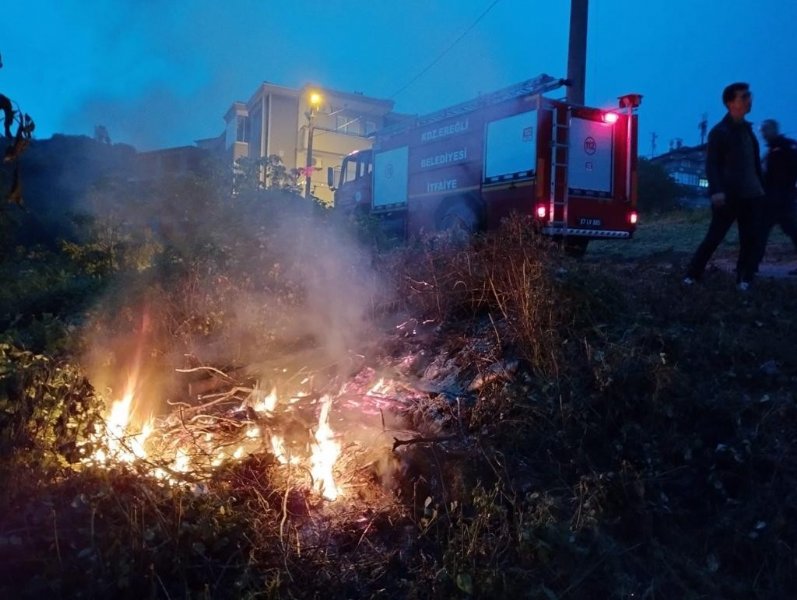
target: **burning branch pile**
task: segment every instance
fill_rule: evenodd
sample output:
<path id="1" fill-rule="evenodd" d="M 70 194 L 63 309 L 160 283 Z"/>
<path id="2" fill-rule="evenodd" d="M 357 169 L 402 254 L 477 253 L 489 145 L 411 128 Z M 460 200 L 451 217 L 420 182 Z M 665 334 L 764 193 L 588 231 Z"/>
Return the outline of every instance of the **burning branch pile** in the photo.
<path id="1" fill-rule="evenodd" d="M 400 384 L 379 379 L 367 388 L 359 387 L 363 380 L 375 375 L 369 368 L 361 378 L 346 383 L 335 393 L 312 390 L 312 377 L 306 377 L 295 393 L 278 394 L 276 387 L 266 393 L 257 382 L 249 387 L 210 367 L 183 370 L 184 374 L 204 370 L 223 376 L 227 390 L 198 396 L 198 404 L 175 403 L 171 413 L 135 425 L 136 401 L 134 380 L 129 381 L 123 396 L 112 404 L 104 421 L 87 441 L 94 450 L 82 460 L 84 465 L 108 467 L 122 465 L 134 465 L 138 471 L 171 484 L 203 485 L 221 465 L 253 455 L 270 454 L 281 468 L 284 486 L 291 482 L 330 502 L 343 495 L 361 466 L 359 459 L 390 450 L 391 435 L 377 426 L 384 423 L 383 408 L 395 408 L 402 402 L 385 394 L 401 388 Z M 351 437 L 352 429 L 369 430 L 370 440 L 381 439 L 377 447 L 366 447 L 366 438 L 362 435 Z"/>

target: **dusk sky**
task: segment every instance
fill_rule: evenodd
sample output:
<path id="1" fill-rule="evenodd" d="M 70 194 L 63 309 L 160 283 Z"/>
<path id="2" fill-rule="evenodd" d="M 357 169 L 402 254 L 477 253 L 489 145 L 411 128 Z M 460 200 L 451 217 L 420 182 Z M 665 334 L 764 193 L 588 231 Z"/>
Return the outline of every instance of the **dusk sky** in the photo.
<path id="1" fill-rule="evenodd" d="M 4 3 L 2 15 L 0 89 L 36 120 L 39 139 L 58 133 L 93 135 L 94 124 L 105 124 L 113 141 L 131 143 L 140 150 L 190 144 L 196 139 L 214 136 L 223 131 L 223 115 L 234 100 L 246 101 L 262 80 L 295 88 L 308 83 L 395 100 L 395 111 L 423 114 L 544 73 L 565 77 L 570 0 L 296 0 L 291 2 L 266 0 L 32 0 Z M 651 1 L 591 0 L 590 4 L 586 104 L 613 107 L 619 95 L 633 91 L 645 95 L 641 109 L 640 154 L 649 155 L 651 132 L 658 133 L 657 153 L 667 150 L 669 139 L 681 138 L 687 146 L 699 142 L 698 122 L 707 112 L 710 126 L 722 117 L 721 89 L 731 81 L 749 81 L 754 93 L 753 111 L 748 118 L 757 125 L 764 118 L 778 118 L 785 133 L 797 137 L 797 4 L 796 0 Z"/>

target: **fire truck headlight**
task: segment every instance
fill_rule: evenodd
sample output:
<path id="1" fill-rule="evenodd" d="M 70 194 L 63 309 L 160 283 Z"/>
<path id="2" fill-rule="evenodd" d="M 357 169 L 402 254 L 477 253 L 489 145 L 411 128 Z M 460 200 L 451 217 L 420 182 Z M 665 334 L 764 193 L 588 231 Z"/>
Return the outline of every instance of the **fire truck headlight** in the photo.
<path id="1" fill-rule="evenodd" d="M 608 124 L 612 124 L 616 123 L 619 117 L 618 113 L 612 112 L 605 112 L 602 117 L 603 121 Z"/>
<path id="2" fill-rule="evenodd" d="M 546 217 L 547 211 L 546 207 L 543 205 L 538 205 L 536 209 L 536 214 L 538 218 L 543 219 Z"/>

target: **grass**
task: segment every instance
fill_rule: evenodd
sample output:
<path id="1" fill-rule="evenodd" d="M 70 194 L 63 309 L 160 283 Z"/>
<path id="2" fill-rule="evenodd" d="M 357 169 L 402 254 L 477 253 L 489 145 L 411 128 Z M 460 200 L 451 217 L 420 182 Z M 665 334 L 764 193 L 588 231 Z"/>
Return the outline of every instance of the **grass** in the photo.
<path id="1" fill-rule="evenodd" d="M 572 261 L 531 237 L 519 221 L 469 246 L 437 240 L 379 257 L 378 270 L 395 281 L 400 296 L 390 307 L 412 317 L 369 341 L 357 375 L 390 373 L 396 381 L 392 408 L 381 410 L 383 443 L 420 436 L 381 457 L 393 467 L 388 478 L 377 461 L 353 462 L 353 493 L 344 503 L 322 504 L 295 478 L 287 480 L 268 449 L 218 471 L 205 485 L 166 487 L 135 469 L 74 468 L 57 433 L 66 424 L 57 400 L 92 394 L 67 363 L 8 351 L 1 370 L 1 389 L 17 404 L 45 397 L 51 416 L 32 410 L 4 411 L 3 427 L 16 433 L 4 448 L 0 516 L 0 595 L 18 598 L 353 598 L 781 598 L 797 586 L 793 554 L 797 544 L 797 363 L 792 344 L 797 332 L 797 286 L 790 280 L 762 281 L 753 294 L 741 297 L 722 273 L 685 293 L 677 275 L 706 230 L 706 217 L 690 212 L 643 224 L 632 242 L 595 242 L 584 262 Z M 229 288 L 206 289 L 224 306 Z M 215 326 L 220 340 L 231 334 L 223 317 Z M 735 252 L 730 235 L 720 252 Z M 172 313 L 163 305 L 153 315 Z"/>
<path id="2" fill-rule="evenodd" d="M 589 260 L 618 259 L 636 260 L 652 256 L 669 254 L 690 256 L 701 242 L 708 228 L 711 212 L 706 208 L 682 211 L 660 216 L 642 217 L 637 230 L 631 240 L 594 240 L 590 242 L 588 253 Z M 734 225 L 718 249 L 717 257 L 725 257 L 734 256 L 738 248 L 738 231 Z M 793 249 L 791 241 L 779 228 L 774 228 L 770 237 L 769 247 L 775 254 Z"/>

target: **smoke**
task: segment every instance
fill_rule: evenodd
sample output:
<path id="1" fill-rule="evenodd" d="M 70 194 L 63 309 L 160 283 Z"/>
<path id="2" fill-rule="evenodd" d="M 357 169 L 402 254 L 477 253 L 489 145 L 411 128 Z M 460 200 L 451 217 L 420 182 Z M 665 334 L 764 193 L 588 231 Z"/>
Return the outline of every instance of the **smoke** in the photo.
<path id="1" fill-rule="evenodd" d="M 222 109 L 212 103 L 216 99 L 208 87 L 190 92 L 176 90 L 166 84 L 155 84 L 132 95 L 116 96 L 100 93 L 80 103 L 67 113 L 64 119 L 64 128 L 90 134 L 97 125 L 106 126 L 112 142 L 123 142 L 143 151 L 176 144 L 189 146 L 196 139 L 218 135 L 224 126 L 221 117 Z M 194 114 L 202 125 L 186 120 L 173 118 L 175 114 Z"/>
<path id="2" fill-rule="evenodd" d="M 194 180 L 166 182 L 148 194 L 127 191 L 123 196 L 114 195 L 104 204 L 94 197 L 95 217 L 107 227 L 116 227 L 118 273 L 84 329 L 86 344 L 85 360 L 93 382 L 116 393 L 126 385 L 127 374 L 137 369 L 146 380 L 152 412 L 165 410 L 165 400 L 190 401 L 187 384 L 207 374 L 182 375 L 175 369 L 210 365 L 242 380 L 256 380 L 295 393 L 299 381 L 310 376 L 312 386 L 328 392 L 361 366 L 361 359 L 374 339 L 373 308 L 392 296 L 387 280 L 372 268 L 370 252 L 358 243 L 350 228 L 333 218 L 331 212 L 296 196 L 278 192 L 259 193 L 250 198 L 226 197 L 206 181 Z"/>

